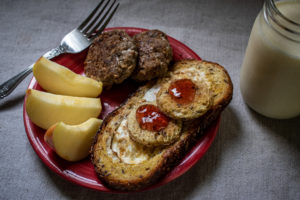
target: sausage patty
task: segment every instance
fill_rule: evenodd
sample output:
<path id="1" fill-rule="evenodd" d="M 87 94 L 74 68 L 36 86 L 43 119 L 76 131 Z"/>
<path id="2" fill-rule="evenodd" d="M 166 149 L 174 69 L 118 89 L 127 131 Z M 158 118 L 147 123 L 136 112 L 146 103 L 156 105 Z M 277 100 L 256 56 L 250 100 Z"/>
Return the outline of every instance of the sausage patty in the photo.
<path id="1" fill-rule="evenodd" d="M 165 75 L 168 70 L 168 66 L 171 61 L 173 56 L 172 53 L 172 49 L 170 45 L 166 35 L 162 32 L 158 30 L 150 30 L 145 32 L 138 34 L 134 36 L 134 41 L 138 49 L 139 54 L 137 67 L 133 73 L 132 78 L 137 81 L 145 81 L 150 80 L 157 77 L 161 77 Z"/>
<path id="2" fill-rule="evenodd" d="M 137 49 L 135 44 L 132 39 L 125 31 L 121 30 L 113 30 L 111 31 L 105 32 L 98 36 L 93 42 L 89 48 L 88 54 L 84 63 L 84 71 L 87 76 L 96 80 L 103 82 L 103 86 L 108 89 L 114 84 L 118 84 L 123 82 L 127 78 L 131 75 L 136 66 L 137 54 Z"/>

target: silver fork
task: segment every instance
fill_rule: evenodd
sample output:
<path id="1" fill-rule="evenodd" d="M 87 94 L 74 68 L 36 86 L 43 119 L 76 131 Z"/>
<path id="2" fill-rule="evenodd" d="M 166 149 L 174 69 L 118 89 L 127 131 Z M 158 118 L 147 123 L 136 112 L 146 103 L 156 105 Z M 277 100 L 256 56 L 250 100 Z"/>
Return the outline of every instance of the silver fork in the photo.
<path id="1" fill-rule="evenodd" d="M 88 47 L 92 42 L 104 29 L 116 11 L 119 5 L 118 2 L 115 6 L 116 0 L 114 0 L 111 4 L 109 0 L 102 0 L 84 21 L 76 28 L 63 37 L 59 46 L 49 51 L 42 56 L 48 59 L 51 59 L 63 53 L 78 53 L 82 51 Z M 9 95 L 18 85 L 24 78 L 32 72 L 33 64 L 29 66 L 29 67 L 7 81 L 0 85 L 0 99 L 1 99 Z M 109 8 L 106 7 L 110 4 Z"/>

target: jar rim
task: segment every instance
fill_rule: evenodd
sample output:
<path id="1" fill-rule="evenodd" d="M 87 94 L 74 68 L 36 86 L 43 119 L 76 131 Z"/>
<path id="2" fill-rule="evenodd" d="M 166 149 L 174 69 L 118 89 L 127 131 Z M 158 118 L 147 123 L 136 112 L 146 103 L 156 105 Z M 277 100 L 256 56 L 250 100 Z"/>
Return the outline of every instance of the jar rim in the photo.
<path id="1" fill-rule="evenodd" d="M 294 24 L 292 25 L 299 26 L 300 28 L 300 22 L 297 22 L 293 20 L 286 17 L 283 13 L 279 11 L 274 1 L 275 0 L 268 0 L 265 2 L 270 4 L 269 5 L 273 11 L 285 20 L 288 21 L 288 22 Z"/>
<path id="2" fill-rule="evenodd" d="M 279 34 L 288 39 L 295 42 L 300 43 L 300 24 L 297 22 L 286 17 L 277 7 L 274 0 L 266 0 L 264 4 L 263 13 L 264 18 L 268 25 L 275 31 Z M 273 27 L 275 23 L 277 28 Z M 297 39 L 294 38 L 296 37 Z"/>

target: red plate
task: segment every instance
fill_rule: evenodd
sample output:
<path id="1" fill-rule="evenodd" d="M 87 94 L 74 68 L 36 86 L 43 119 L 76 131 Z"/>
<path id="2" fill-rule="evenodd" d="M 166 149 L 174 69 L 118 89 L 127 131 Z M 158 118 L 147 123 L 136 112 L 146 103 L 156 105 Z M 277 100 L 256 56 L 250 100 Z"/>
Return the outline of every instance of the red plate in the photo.
<path id="1" fill-rule="evenodd" d="M 105 187 L 97 177 L 90 159 L 86 159 L 79 162 L 69 162 L 62 159 L 55 154 L 44 141 L 43 138 L 45 131 L 32 123 L 27 115 L 25 106 L 26 96 L 24 101 L 23 112 L 24 124 L 28 138 L 34 150 L 44 163 L 53 171 L 65 179 L 85 187 L 106 192 L 118 192 Z M 210 146 L 216 135 L 220 121 L 220 119 L 213 124 L 197 142 L 191 150 L 177 166 L 157 183 L 145 189 L 146 190 L 152 189 L 170 182 L 184 173 L 194 165 L 204 154 Z M 103 105 L 103 110 L 100 117 L 102 119 L 109 113 L 121 104 L 127 97 L 130 93 L 134 92 L 137 87 L 135 83 L 131 81 L 126 81 L 126 82 L 112 88 L 111 90 L 103 92 L 100 97 Z M 87 53 L 87 51 L 77 54 L 65 54 L 55 58 L 53 61 L 65 66 L 77 73 L 83 74 L 83 63 Z M 191 59 L 196 59 L 200 60 L 200 57 L 189 48 L 183 44 L 171 37 L 168 38 L 173 49 L 174 60 Z M 105 30 L 120 29 L 124 29 L 130 36 L 147 30 L 146 29 L 123 27 L 117 27 L 115 28 L 109 28 Z M 28 88 L 34 88 L 32 89 L 42 90 L 33 76 Z"/>

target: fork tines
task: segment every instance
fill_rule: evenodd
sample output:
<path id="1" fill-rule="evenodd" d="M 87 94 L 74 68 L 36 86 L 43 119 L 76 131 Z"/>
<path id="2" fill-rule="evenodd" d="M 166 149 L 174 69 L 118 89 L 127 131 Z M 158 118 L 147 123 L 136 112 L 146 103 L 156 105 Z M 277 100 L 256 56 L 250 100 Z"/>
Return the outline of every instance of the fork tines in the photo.
<path id="1" fill-rule="evenodd" d="M 109 22 L 116 11 L 119 5 L 119 3 L 118 2 L 115 6 L 116 0 L 111 1 L 109 0 L 102 0 L 91 13 L 79 26 L 77 29 L 85 35 L 92 40 L 103 31 L 106 26 Z"/>

